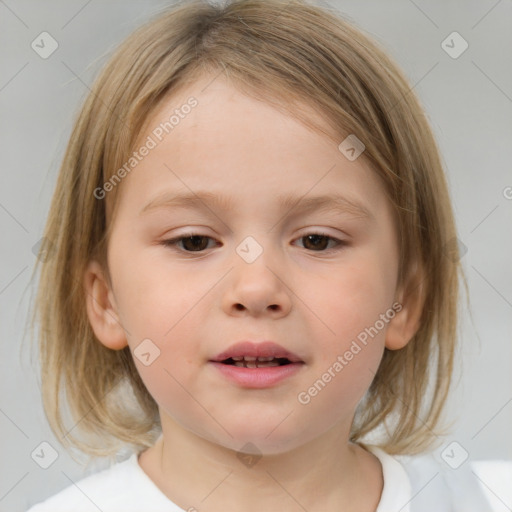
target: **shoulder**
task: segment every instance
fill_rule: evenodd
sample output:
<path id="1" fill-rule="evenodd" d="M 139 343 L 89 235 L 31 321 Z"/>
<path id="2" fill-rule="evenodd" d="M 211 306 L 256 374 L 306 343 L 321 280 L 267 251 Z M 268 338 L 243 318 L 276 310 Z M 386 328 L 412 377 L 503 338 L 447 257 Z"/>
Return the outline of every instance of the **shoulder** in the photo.
<path id="1" fill-rule="evenodd" d="M 76 512 L 117 512 L 121 511 L 128 512 L 144 510 L 148 512 L 181 512 L 181 510 L 164 495 L 144 472 L 138 463 L 138 455 L 134 453 L 126 460 L 82 479 L 70 485 L 58 493 L 44 501 L 33 506 L 26 512 L 62 512 L 72 510 Z"/>
<path id="2" fill-rule="evenodd" d="M 512 506 L 512 461 L 500 460 L 470 461 L 466 452 L 459 453 L 455 450 L 412 456 L 391 456 L 372 446 L 370 450 L 390 467 L 397 471 L 389 471 L 387 476 L 391 479 L 401 471 L 402 477 L 408 481 L 409 488 L 408 505 L 410 512 L 421 512 L 435 510 L 439 512 L 498 512 L 510 510 Z M 384 474 L 386 480 L 386 471 L 383 463 Z M 388 481 L 388 488 L 392 484 Z"/>

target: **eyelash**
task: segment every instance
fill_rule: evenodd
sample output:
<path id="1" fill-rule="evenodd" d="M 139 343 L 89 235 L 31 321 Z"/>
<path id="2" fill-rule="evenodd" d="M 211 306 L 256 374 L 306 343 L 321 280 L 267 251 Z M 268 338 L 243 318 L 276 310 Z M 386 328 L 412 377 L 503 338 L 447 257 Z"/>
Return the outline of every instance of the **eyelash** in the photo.
<path id="1" fill-rule="evenodd" d="M 161 241 L 161 244 L 174 250 L 188 254 L 203 254 L 206 249 L 198 251 L 192 251 L 182 250 L 178 248 L 178 244 L 183 240 L 189 238 L 196 237 L 201 238 L 205 238 L 213 240 L 213 238 L 208 236 L 195 233 L 191 233 L 189 234 L 185 234 L 175 238 Z M 319 232 L 306 233 L 306 234 L 299 237 L 298 240 L 314 235 L 327 238 L 329 241 L 333 241 L 337 244 L 329 249 L 318 251 L 311 250 L 311 252 L 326 253 L 331 253 L 332 251 L 336 251 L 349 244 L 342 240 L 340 240 L 329 235 Z"/>

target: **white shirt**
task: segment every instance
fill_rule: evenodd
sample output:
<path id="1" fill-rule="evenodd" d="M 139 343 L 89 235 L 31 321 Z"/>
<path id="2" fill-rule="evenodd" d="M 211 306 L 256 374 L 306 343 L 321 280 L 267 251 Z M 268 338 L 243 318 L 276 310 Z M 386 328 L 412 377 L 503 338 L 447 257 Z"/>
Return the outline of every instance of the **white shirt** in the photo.
<path id="1" fill-rule="evenodd" d="M 392 456 L 373 446 L 366 447 L 377 456 L 382 465 L 384 485 L 377 512 L 503 512 L 512 510 L 512 461 L 492 461 L 466 462 L 455 470 L 442 460 L 437 460 L 433 454 L 418 456 Z M 166 497 L 138 464 L 138 454 L 134 453 L 126 460 L 85 478 L 70 486 L 45 501 L 33 506 L 27 512 L 140 512 L 183 512 L 183 510 Z"/>

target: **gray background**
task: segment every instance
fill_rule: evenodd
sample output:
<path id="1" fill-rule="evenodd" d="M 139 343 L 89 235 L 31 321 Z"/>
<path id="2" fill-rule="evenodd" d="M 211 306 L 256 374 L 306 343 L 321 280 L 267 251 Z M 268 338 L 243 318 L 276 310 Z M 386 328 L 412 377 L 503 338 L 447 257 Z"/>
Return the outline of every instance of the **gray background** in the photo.
<path id="1" fill-rule="evenodd" d="M 456 440 L 472 459 L 512 458 L 512 375 L 509 368 L 512 360 L 512 274 L 509 267 L 512 260 L 511 214 L 512 210 L 512 132 L 512 4 L 511 0 L 459 1 L 356 1 L 332 0 L 330 4 L 379 41 L 404 69 L 427 111 L 442 151 L 452 195 L 460 240 L 468 250 L 462 260 L 468 276 L 473 318 L 466 313 L 461 330 L 463 345 L 458 366 L 459 380 L 447 410 L 455 426 L 441 448 Z M 0 511 L 21 511 L 83 477 L 85 470 L 69 457 L 50 431 L 40 404 L 40 378 L 36 359 L 29 356 L 29 338 L 26 333 L 28 307 L 35 288 L 30 278 L 35 260 L 32 248 L 40 239 L 60 162 L 76 111 L 109 50 L 167 2 L 75 0 L 48 1 L 0 0 L 1 67 L 0 90 L 1 125 L 0 226 L 2 237 L 0 256 L 0 341 L 1 345 L 0 452 Z M 48 59 L 42 59 L 31 47 L 31 43 L 42 31 L 48 31 L 60 46 Z M 40 468 L 30 454 L 45 440 L 58 452 L 58 459 L 47 469 Z M 469 43 L 469 47 L 457 60 L 450 57 L 440 45 L 455 30 Z"/>

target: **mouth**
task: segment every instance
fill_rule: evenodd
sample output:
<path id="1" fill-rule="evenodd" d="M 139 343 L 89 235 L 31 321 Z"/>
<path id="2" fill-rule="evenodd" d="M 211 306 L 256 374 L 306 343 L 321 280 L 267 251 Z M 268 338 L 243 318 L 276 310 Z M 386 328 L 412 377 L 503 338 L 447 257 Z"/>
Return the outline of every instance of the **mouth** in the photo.
<path id="1" fill-rule="evenodd" d="M 267 388 L 273 386 L 282 381 L 293 376 L 305 366 L 305 362 L 298 356 L 273 342 L 253 343 L 248 341 L 236 343 L 210 361 L 220 372 L 224 377 L 242 387 L 247 388 Z"/>
<path id="2" fill-rule="evenodd" d="M 249 341 L 242 341 L 234 344 L 227 349 L 216 356 L 212 361 L 224 364 L 233 365 L 239 367 L 251 368 L 279 366 L 296 363 L 303 363 L 300 357 L 276 343 L 271 341 L 267 341 L 256 343 Z"/>
<path id="3" fill-rule="evenodd" d="M 261 368 L 281 366 L 293 364 L 288 358 L 284 357 L 262 357 L 240 356 L 234 356 L 219 362 L 222 364 L 230 365 L 238 367 L 249 368 Z"/>

